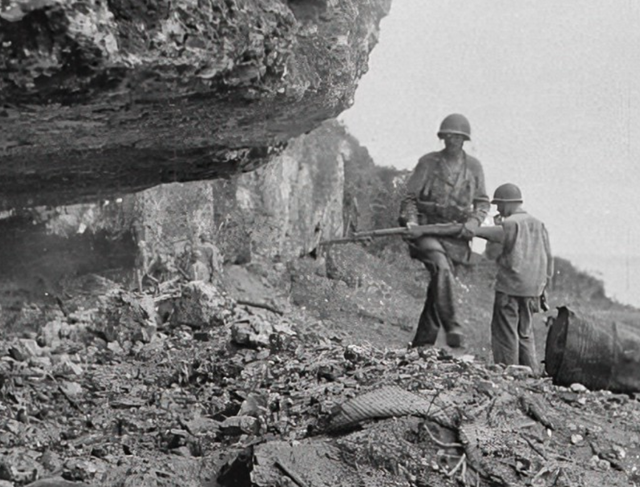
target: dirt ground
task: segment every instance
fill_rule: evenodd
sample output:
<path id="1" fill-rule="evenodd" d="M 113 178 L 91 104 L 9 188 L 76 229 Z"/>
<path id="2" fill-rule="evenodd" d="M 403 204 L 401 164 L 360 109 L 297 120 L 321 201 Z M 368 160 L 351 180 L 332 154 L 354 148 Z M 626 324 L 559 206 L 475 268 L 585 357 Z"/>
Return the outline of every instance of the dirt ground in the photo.
<path id="1" fill-rule="evenodd" d="M 176 280 L 139 294 L 98 275 L 68 286 L 63 299 L 25 307 L 5 330 L 0 348 L 0 487 L 92 485 L 99 486 L 403 486 L 510 485 L 551 486 L 640 486 L 640 405 L 636 396 L 589 390 L 578 384 L 568 388 L 554 385 L 549 377 L 534 378 L 525 370 L 491 365 L 489 323 L 492 301 L 491 279 L 495 270 L 490 261 L 459 269 L 457 289 L 468 340 L 466 351 L 454 354 L 444 346 L 420 351 L 408 349 L 422 305 L 427 276 L 421 266 L 396 253 L 374 257 L 355 245 L 337 247 L 317 258 L 305 258 L 287 264 L 262 261 L 226 268 L 221 286 Z M 565 304 L 601 313 L 603 317 L 633 320 L 640 312 L 608 302 L 585 302 L 565 285 L 551 294 L 551 306 Z M 545 314 L 535 320 L 540 359 L 544 358 Z"/>

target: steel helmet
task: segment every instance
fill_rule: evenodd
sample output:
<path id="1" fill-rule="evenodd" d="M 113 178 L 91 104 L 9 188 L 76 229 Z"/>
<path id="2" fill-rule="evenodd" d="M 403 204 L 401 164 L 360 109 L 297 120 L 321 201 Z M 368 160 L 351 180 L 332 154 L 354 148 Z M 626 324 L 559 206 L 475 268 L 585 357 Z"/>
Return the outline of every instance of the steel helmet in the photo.
<path id="1" fill-rule="evenodd" d="M 511 183 L 505 183 L 500 186 L 495 190 L 493 199 L 490 203 L 495 204 L 501 202 L 523 202 L 522 195 L 520 189 L 515 185 Z"/>
<path id="2" fill-rule="evenodd" d="M 440 128 L 437 134 L 439 138 L 443 138 L 443 134 L 456 134 L 463 135 L 466 140 L 470 140 L 470 132 L 471 134 L 470 124 L 467 118 L 460 114 L 450 114 L 442 121 Z"/>

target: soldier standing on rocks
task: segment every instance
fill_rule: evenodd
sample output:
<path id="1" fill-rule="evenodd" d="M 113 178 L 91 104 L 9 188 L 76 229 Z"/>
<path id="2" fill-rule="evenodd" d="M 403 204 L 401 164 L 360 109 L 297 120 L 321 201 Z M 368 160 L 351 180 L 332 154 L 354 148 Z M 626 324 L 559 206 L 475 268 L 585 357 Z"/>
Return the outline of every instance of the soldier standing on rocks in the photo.
<path id="1" fill-rule="evenodd" d="M 535 374 L 537 367 L 536 354 L 532 323 L 532 315 L 537 312 L 546 310 L 546 301 L 545 290 L 551 281 L 554 269 L 548 234 L 544 224 L 522 209 L 523 198 L 520 190 L 515 184 L 507 183 L 496 188 L 492 204 L 496 204 L 502 220 L 498 226 L 480 228 L 474 231 L 477 236 L 502 245 L 502 253 L 497 257 L 498 270 L 495 287 L 495 296 L 491 328 L 492 332 L 492 349 L 495 363 L 530 366 Z"/>
<path id="2" fill-rule="evenodd" d="M 474 230 L 484 221 L 489 209 L 489 199 L 486 193 L 483 169 L 479 161 L 462 150 L 464 142 L 470 140 L 470 124 L 462 114 L 451 114 L 444 119 L 437 134 L 445 146 L 443 150 L 429 153 L 420 158 L 407 184 L 406 193 L 401 205 L 400 222 L 410 229 L 418 225 L 444 223 L 464 223 L 462 230 L 457 237 L 439 237 L 415 235 L 408 239 L 411 257 L 423 262 L 431 276 L 424 306 L 412 344 L 414 347 L 434 344 L 441 326 L 446 331 L 446 343 L 453 348 L 463 347 L 463 331 L 456 315 L 456 300 L 454 294 L 454 269 L 456 264 L 468 263 L 471 254 L 470 243 Z"/>

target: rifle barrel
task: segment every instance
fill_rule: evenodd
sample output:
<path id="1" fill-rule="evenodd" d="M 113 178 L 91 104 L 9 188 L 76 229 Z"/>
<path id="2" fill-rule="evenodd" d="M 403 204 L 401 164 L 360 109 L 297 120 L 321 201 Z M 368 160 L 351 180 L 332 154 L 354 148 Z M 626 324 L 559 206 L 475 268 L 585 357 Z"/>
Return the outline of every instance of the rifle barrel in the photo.
<path id="1" fill-rule="evenodd" d="M 360 241 L 364 241 L 373 238 L 400 235 L 409 235 L 409 230 L 405 227 L 392 227 L 394 228 L 380 229 L 368 231 L 356 232 L 350 237 L 347 237 L 329 240 L 319 242 L 319 245 L 324 245 L 339 244 Z M 417 231 L 426 236 L 455 236 L 460 232 L 462 225 L 457 223 L 448 223 L 444 224 L 436 224 L 422 225 L 417 227 Z"/>
<path id="2" fill-rule="evenodd" d="M 354 238 L 360 238 L 377 237 L 408 234 L 408 229 L 405 227 L 395 227 L 393 228 L 381 229 L 354 233 Z"/>
<path id="3" fill-rule="evenodd" d="M 367 240 L 367 238 L 365 237 L 358 237 L 360 238 L 352 237 L 344 237 L 346 238 L 341 238 L 321 241 L 317 244 L 321 246 L 326 245 L 339 244 L 348 243 Z"/>

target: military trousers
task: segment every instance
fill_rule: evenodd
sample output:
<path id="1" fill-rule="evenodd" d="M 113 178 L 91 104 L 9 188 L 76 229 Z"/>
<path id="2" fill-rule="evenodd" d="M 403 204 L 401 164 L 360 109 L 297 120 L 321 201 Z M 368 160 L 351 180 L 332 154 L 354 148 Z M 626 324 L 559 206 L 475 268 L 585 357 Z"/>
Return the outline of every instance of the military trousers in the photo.
<path id="1" fill-rule="evenodd" d="M 415 335 L 412 342 L 413 347 L 428 345 L 433 345 L 436 341 L 440 327 L 446 332 L 446 343 L 453 348 L 463 347 L 463 331 L 457 319 L 456 301 L 454 294 L 454 282 L 455 278 L 453 264 L 445 252 L 435 250 L 421 253 L 420 258 L 430 274 L 430 279 L 426 294 L 426 298 Z"/>
<path id="2" fill-rule="evenodd" d="M 492 349 L 494 362 L 507 365 L 518 365 L 529 366 L 537 374 L 537 368 L 536 350 L 533 330 L 533 314 L 538 311 L 539 297 L 525 297 L 508 295 L 497 290 L 495 294 L 491 327 Z"/>

